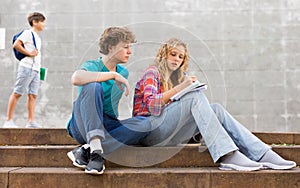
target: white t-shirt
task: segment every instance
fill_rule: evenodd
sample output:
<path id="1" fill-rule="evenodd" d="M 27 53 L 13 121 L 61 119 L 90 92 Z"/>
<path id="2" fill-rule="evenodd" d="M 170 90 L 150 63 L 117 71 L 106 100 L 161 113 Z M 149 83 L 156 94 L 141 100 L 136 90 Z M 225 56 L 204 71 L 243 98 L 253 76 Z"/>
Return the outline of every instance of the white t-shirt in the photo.
<path id="1" fill-rule="evenodd" d="M 39 72 L 40 71 L 41 63 L 41 40 L 37 33 L 35 32 L 31 29 L 26 29 L 28 30 L 24 30 L 24 32 L 17 38 L 22 41 L 26 50 L 27 50 L 30 52 L 34 51 L 35 47 L 33 42 L 32 33 L 33 33 L 35 38 L 36 44 L 36 46 L 38 50 L 38 55 L 34 57 L 29 57 L 27 56 L 20 61 L 20 66 L 22 66 L 30 68 Z"/>

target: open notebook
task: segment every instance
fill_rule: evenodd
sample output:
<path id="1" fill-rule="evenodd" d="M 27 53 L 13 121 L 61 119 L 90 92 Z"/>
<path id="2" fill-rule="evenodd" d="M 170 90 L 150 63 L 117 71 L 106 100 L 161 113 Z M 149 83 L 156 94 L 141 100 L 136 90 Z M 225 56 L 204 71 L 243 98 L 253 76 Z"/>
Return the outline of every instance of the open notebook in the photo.
<path id="1" fill-rule="evenodd" d="M 190 86 L 189 86 L 179 92 L 170 98 L 171 101 L 175 101 L 180 99 L 181 97 L 190 92 L 195 91 L 201 90 L 205 90 L 207 89 L 207 85 L 205 83 L 201 83 L 198 81 L 193 82 Z"/>

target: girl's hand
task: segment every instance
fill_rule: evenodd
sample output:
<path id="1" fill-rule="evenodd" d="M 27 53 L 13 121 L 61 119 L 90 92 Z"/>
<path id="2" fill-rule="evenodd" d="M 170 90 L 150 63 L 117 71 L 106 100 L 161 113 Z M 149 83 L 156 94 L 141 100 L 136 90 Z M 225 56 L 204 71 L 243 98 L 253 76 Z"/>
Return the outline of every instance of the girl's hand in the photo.
<path id="1" fill-rule="evenodd" d="M 115 79 L 114 77 L 115 82 L 120 89 L 123 90 L 124 90 L 124 88 L 122 84 L 124 84 L 126 88 L 125 95 L 126 96 L 130 95 L 129 94 L 130 88 L 128 80 L 121 75 L 122 74 L 117 73 L 116 74 Z"/>
<path id="2" fill-rule="evenodd" d="M 197 80 L 197 77 L 195 76 L 186 76 L 185 80 L 177 86 L 175 87 L 178 92 L 182 90 L 190 85 Z"/>

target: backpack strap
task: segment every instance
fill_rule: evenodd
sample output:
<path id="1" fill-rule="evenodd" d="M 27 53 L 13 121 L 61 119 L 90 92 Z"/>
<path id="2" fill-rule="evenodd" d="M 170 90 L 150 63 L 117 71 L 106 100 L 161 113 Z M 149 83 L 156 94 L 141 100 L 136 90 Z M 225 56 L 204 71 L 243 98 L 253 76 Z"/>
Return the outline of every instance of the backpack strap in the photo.
<path id="1" fill-rule="evenodd" d="M 35 48 L 37 48 L 35 38 L 33 32 L 31 31 L 33 41 Z"/>

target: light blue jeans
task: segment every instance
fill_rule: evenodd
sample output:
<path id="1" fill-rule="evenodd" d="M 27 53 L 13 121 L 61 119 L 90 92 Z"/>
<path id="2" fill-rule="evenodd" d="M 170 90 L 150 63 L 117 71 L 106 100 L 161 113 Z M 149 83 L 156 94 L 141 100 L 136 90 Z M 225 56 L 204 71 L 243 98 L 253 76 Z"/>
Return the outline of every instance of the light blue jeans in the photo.
<path id="1" fill-rule="evenodd" d="M 90 140 L 95 137 L 101 138 L 101 142 L 104 152 L 104 154 L 108 154 L 114 151 L 123 146 L 130 145 L 139 145 L 141 139 L 148 135 L 151 128 L 151 124 L 147 117 L 138 116 L 131 118 L 123 120 L 119 120 L 104 113 L 103 106 L 103 92 L 101 84 L 96 82 L 84 85 L 80 94 L 74 104 L 72 115 L 68 129 L 67 127 L 69 133 L 78 143 L 83 144 L 90 143 Z"/>
<path id="2" fill-rule="evenodd" d="M 264 143 L 236 120 L 219 104 L 209 104 L 208 100 L 203 92 L 191 92 L 182 97 L 179 101 L 176 101 L 164 108 L 160 116 L 151 116 L 150 120 L 153 130 L 142 142 L 144 144 L 149 146 L 152 145 L 162 146 L 169 145 L 174 145 L 182 143 L 190 138 L 196 131 L 200 131 L 201 135 L 205 142 L 213 160 L 216 163 L 223 156 L 233 151 L 238 150 L 248 157 L 250 160 L 258 161 L 271 147 Z"/>

